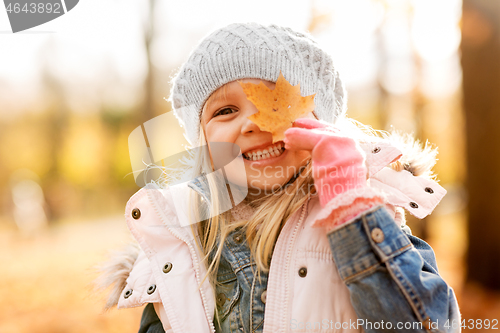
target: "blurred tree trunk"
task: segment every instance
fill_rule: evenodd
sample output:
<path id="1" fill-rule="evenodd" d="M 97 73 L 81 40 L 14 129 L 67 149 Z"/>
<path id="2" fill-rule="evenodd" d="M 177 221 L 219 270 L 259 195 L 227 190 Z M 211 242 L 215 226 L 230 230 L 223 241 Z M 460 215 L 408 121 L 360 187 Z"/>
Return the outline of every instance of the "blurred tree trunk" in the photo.
<path id="1" fill-rule="evenodd" d="M 413 49 L 413 60 L 415 67 L 415 75 L 417 82 L 411 94 L 412 103 L 414 110 L 414 116 L 413 120 L 415 125 L 415 130 L 414 137 L 419 140 L 424 144 L 425 144 L 427 138 L 427 134 L 423 125 L 426 123 L 426 115 L 424 110 L 428 102 L 420 87 L 422 83 L 422 79 L 423 75 L 422 70 L 422 59 L 415 49 L 415 46 Z M 412 226 L 412 231 L 419 237 L 425 240 L 429 238 L 429 218 L 428 216 L 422 219 L 419 219 L 407 213 L 407 220 L 410 224 Z M 417 228 L 413 228 L 414 225 Z"/>
<path id="2" fill-rule="evenodd" d="M 149 0 L 149 7 L 148 16 L 145 23 L 144 38 L 144 44 L 146 53 L 147 63 L 147 74 L 144 85 L 144 98 L 142 114 L 143 122 L 152 119 L 156 115 L 154 110 L 155 82 L 155 71 L 154 66 L 152 62 L 151 55 L 151 48 L 155 32 L 155 19 L 154 12 L 156 4 L 156 0 Z"/>
<path id="3" fill-rule="evenodd" d="M 53 69 L 57 67 L 56 59 L 53 55 L 57 52 L 53 38 L 44 47 L 40 53 L 41 67 L 41 86 L 45 89 L 43 90 L 44 98 L 50 103 L 46 125 L 48 128 L 50 147 L 47 153 L 47 158 L 51 161 L 49 169 L 41 184 L 46 198 L 46 212 L 49 223 L 51 223 L 62 216 L 62 208 L 65 204 L 64 200 L 59 194 L 66 184 L 61 176 L 60 164 L 59 163 L 64 142 L 64 130 L 69 121 L 68 102 L 67 92 L 65 92 L 65 83 L 53 73 Z"/>
<path id="4" fill-rule="evenodd" d="M 479 283 L 489 289 L 500 290 L 500 218 L 497 206 L 500 202 L 500 137 L 500 2 L 487 0 L 464 0 L 463 9 L 462 38 L 461 50 L 462 56 L 464 105 L 466 125 L 467 145 L 467 180 L 466 185 L 469 196 L 469 217 L 468 222 L 469 244 L 467 259 L 467 281 Z"/>

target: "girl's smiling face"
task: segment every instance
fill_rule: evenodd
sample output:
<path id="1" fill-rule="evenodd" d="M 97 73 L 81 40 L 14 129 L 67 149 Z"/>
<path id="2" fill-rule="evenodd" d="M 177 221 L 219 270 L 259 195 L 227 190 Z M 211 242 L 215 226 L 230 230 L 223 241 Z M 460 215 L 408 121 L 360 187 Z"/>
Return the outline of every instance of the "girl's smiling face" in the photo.
<path id="1" fill-rule="evenodd" d="M 237 81 L 233 81 L 220 88 L 210 96 L 204 106 L 201 118 L 201 124 L 204 130 L 206 142 L 226 142 L 233 143 L 239 146 L 243 154 L 249 194 L 255 198 L 266 194 L 284 184 L 299 171 L 300 167 L 306 165 L 310 157 L 310 152 L 302 150 L 285 150 L 283 140 L 272 144 L 272 136 L 270 132 L 263 131 L 247 117 L 258 112 L 254 104 L 248 100 L 241 86 Z M 275 88 L 275 83 L 258 79 L 245 79 L 241 82 L 248 82 L 256 84 L 262 82 L 271 89 Z M 313 113 L 308 113 L 306 117 L 314 118 Z"/>

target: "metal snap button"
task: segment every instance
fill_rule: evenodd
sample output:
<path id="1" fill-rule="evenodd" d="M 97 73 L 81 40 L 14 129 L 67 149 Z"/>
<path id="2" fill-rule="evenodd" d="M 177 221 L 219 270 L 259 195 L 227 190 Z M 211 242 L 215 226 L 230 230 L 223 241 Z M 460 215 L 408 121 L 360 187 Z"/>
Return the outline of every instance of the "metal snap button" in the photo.
<path id="1" fill-rule="evenodd" d="M 243 240 L 243 236 L 240 234 L 236 234 L 238 235 L 235 235 L 233 239 L 234 239 L 235 243 L 240 244 L 241 244 Z"/>
<path id="2" fill-rule="evenodd" d="M 434 193 L 433 189 L 429 187 L 427 187 L 426 186 L 425 191 L 430 194 Z"/>
<path id="3" fill-rule="evenodd" d="M 132 217 L 137 220 L 138 219 L 140 218 L 141 214 L 140 210 L 138 208 L 134 208 L 132 211 Z"/>
<path id="4" fill-rule="evenodd" d="M 163 270 L 163 272 L 166 273 L 170 272 L 172 268 L 173 264 L 172 266 L 172 263 L 168 262 L 164 265 Z"/>
<path id="5" fill-rule="evenodd" d="M 147 294 L 151 295 L 151 294 L 155 292 L 156 288 L 156 285 L 154 284 L 150 286 L 147 291 Z"/>
<path id="6" fill-rule="evenodd" d="M 222 307 L 226 301 L 227 298 L 225 294 L 223 293 L 219 293 L 216 298 L 216 302 L 218 307 Z"/>
<path id="7" fill-rule="evenodd" d="M 381 151 L 381 148 L 379 147 L 375 147 L 372 151 L 373 154 L 375 154 Z"/>
<path id="8" fill-rule="evenodd" d="M 379 228 L 374 228 L 371 232 L 371 236 L 373 240 L 377 243 L 381 243 L 383 241 L 385 237 L 383 231 Z"/>
<path id="9" fill-rule="evenodd" d="M 410 207 L 415 209 L 419 207 L 417 203 L 413 202 L 411 202 L 409 203 Z"/>
<path id="10" fill-rule="evenodd" d="M 265 305 L 266 301 L 267 295 L 267 290 L 266 290 L 262 292 L 261 296 L 261 300 Z"/>
<path id="11" fill-rule="evenodd" d="M 126 299 L 130 297 L 132 295 L 133 291 L 134 290 L 130 289 L 126 291 L 124 295 L 125 300 Z"/>
<path id="12" fill-rule="evenodd" d="M 302 277 L 306 277 L 307 273 L 307 268 L 305 267 L 301 267 L 298 272 L 299 276 Z"/>

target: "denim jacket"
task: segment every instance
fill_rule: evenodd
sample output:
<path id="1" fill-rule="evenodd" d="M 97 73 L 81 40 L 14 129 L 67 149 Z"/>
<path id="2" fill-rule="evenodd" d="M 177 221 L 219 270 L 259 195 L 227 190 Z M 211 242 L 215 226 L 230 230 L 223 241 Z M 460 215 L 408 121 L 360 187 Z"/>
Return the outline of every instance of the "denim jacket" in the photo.
<path id="1" fill-rule="evenodd" d="M 267 290 L 268 273 L 261 273 L 260 279 L 255 278 L 254 273 L 256 266 L 250 255 L 250 250 L 242 233 L 241 228 L 229 234 L 225 242 L 217 275 L 217 280 L 222 284 L 216 287 L 216 303 L 219 314 L 220 325 L 215 319 L 214 322 L 217 332 L 262 332 L 264 324 L 264 315 Z"/>

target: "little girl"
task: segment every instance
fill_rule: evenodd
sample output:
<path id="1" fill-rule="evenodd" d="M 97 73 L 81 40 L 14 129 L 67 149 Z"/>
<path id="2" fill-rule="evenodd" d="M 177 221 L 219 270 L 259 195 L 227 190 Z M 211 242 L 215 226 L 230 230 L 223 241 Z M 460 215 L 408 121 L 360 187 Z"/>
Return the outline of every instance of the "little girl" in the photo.
<path id="1" fill-rule="evenodd" d="M 193 157 L 193 166 L 179 172 L 194 172 L 194 180 L 173 186 L 152 182 L 132 196 L 126 207 L 127 224 L 139 245 L 135 251 L 114 268 L 121 276 L 108 303 L 122 308 L 146 305 L 138 332 L 202 333 L 207 332 L 345 332 L 410 331 L 414 332 L 459 331 L 460 316 L 454 292 L 438 274 L 434 252 L 428 244 L 412 235 L 404 220 L 404 208 L 420 219 L 431 213 L 446 191 L 433 180 L 430 169 L 434 165 L 436 151 L 427 147 L 423 149 L 409 138 L 381 133 L 383 137 L 345 116 L 346 97 L 343 85 L 331 59 L 309 35 L 274 25 L 268 26 L 252 23 L 230 25 L 209 34 L 193 51 L 174 79 L 171 99 L 175 113 L 184 128 L 186 137 L 193 147 L 201 147 Z M 301 96 L 314 95 L 315 110 L 296 120 L 281 141 L 273 142 L 273 136 L 248 118 L 259 111 L 241 88 L 244 83 L 262 84 L 273 90 L 280 73 L 294 86 L 300 84 Z M 244 175 L 245 196 L 237 201 L 235 187 L 231 184 L 229 171 L 217 166 L 216 143 L 226 143 L 241 150 L 239 176 Z M 178 203 L 187 199 L 188 207 Z M 222 207 L 229 201 L 231 209 Z M 226 179 L 221 186 L 217 179 Z"/>

